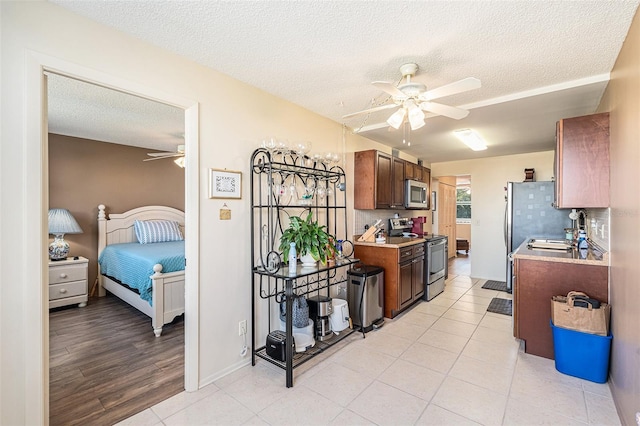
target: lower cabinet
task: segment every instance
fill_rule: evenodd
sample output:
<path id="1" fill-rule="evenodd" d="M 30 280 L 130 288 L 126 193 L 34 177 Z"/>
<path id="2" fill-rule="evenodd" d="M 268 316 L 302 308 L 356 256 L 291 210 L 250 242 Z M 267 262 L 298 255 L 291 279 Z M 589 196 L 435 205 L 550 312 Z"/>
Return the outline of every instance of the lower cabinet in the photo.
<path id="1" fill-rule="evenodd" d="M 382 245 L 378 246 L 372 245 L 362 245 L 356 244 L 354 256 L 367 265 L 381 266 L 384 270 L 384 316 L 391 319 L 423 297 L 424 291 L 424 241 L 415 244 L 401 247 Z"/>
<path id="2" fill-rule="evenodd" d="M 557 295 L 565 295 L 570 291 L 581 291 L 598 300 L 608 303 L 608 266 L 603 266 L 515 258 L 515 274 L 516 278 L 513 288 L 513 312 L 514 336 L 525 341 L 525 352 L 554 360 L 553 337 L 550 325 L 551 313 L 551 297 Z"/>

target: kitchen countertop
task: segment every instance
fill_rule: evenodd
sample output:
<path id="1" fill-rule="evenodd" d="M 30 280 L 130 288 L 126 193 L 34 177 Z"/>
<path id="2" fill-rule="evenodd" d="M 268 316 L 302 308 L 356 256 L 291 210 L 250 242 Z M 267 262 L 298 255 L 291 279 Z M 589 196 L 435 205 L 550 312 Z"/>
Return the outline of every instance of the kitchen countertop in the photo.
<path id="1" fill-rule="evenodd" d="M 385 239 L 385 243 L 363 242 L 358 241 L 359 235 L 354 236 L 354 245 L 376 246 L 390 248 L 399 248 L 413 245 L 418 244 L 422 244 L 426 241 L 429 241 L 433 239 L 446 238 L 445 236 L 433 234 L 423 234 L 422 236 L 414 237 L 401 237 L 403 236 L 391 237 L 387 236 Z"/>
<path id="2" fill-rule="evenodd" d="M 531 249 L 528 245 L 530 239 L 528 237 L 518 248 L 512 256 L 517 259 L 523 259 L 547 261 L 592 265 L 603 266 L 609 266 L 608 252 L 602 250 L 590 243 L 585 257 L 575 247 L 570 250 L 557 250 Z"/>

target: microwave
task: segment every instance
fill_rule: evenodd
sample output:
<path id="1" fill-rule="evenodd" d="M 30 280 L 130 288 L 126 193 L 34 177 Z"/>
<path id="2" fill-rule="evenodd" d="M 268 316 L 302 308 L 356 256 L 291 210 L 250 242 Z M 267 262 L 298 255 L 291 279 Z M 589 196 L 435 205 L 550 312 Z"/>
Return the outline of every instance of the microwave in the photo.
<path id="1" fill-rule="evenodd" d="M 404 206 L 408 209 L 416 209 L 429 210 L 429 197 L 428 184 L 423 182 L 407 179 L 405 182 L 405 201 Z"/>

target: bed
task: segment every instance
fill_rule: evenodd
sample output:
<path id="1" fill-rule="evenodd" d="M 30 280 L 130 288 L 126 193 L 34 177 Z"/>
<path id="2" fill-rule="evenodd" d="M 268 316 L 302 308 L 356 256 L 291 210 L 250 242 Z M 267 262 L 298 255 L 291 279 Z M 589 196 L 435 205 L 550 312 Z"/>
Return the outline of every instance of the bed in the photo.
<path id="1" fill-rule="evenodd" d="M 140 244 L 136 232 L 140 224 L 149 221 L 176 221 L 182 235 L 184 235 L 184 212 L 173 208 L 162 206 L 148 206 L 136 208 L 120 214 L 109 214 L 107 219 L 104 205 L 98 205 L 98 259 L 98 271 L 99 296 L 104 296 L 108 291 L 150 317 L 153 331 L 157 338 L 161 335 L 163 326 L 171 322 L 178 316 L 184 313 L 184 240 L 181 245 L 175 242 L 166 245 L 175 247 L 160 249 L 164 242 L 148 244 Z M 127 267 L 118 267 L 105 262 L 125 254 L 114 254 L 116 250 L 126 249 L 130 246 L 134 253 Z M 142 251 L 151 251 L 155 257 L 160 253 L 160 258 L 134 258 Z M 120 275 L 117 270 L 124 270 L 138 275 Z M 180 245 L 183 252 L 171 253 L 167 250 L 180 250 Z"/>

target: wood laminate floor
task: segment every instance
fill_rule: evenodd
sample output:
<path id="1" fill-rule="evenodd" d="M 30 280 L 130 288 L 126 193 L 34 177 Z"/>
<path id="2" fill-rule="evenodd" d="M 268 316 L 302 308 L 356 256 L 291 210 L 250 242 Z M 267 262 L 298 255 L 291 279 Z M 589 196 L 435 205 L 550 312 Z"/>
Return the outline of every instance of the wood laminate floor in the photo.
<path id="1" fill-rule="evenodd" d="M 75 305 L 50 310 L 50 425 L 110 425 L 133 415 L 184 390 L 184 322 L 181 316 L 171 324 L 164 326 L 162 336 L 158 338 L 154 336 L 149 318 L 115 297 L 110 295 L 102 298 L 91 298 L 87 307 L 79 308 Z"/>

